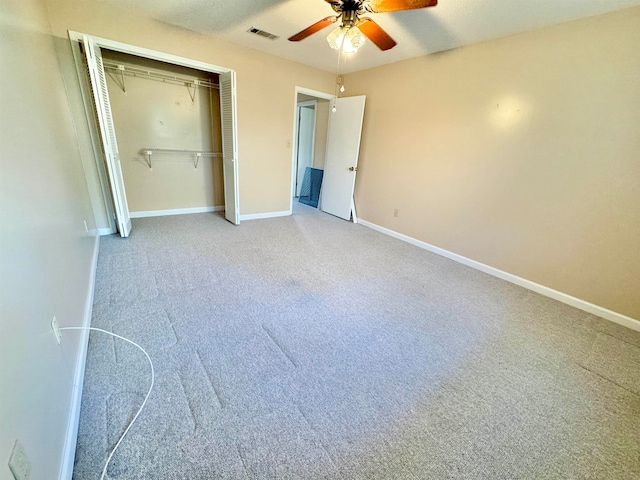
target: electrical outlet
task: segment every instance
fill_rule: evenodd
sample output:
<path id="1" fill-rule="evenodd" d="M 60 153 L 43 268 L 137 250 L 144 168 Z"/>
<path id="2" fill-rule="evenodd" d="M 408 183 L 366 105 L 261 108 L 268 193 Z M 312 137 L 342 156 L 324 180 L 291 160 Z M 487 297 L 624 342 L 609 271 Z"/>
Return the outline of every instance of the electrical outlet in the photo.
<path id="1" fill-rule="evenodd" d="M 31 466 L 26 453 L 21 443 L 16 439 L 13 450 L 9 459 L 8 466 L 12 473 L 15 480 L 28 480 L 30 476 Z"/>
<path id="2" fill-rule="evenodd" d="M 394 217 L 398 217 L 399 213 L 399 210 L 398 209 L 394 209 Z"/>
<path id="3" fill-rule="evenodd" d="M 51 322 L 51 326 L 55 336 L 58 343 L 59 345 L 61 342 L 61 334 L 57 320 L 55 316 L 54 316 Z"/>

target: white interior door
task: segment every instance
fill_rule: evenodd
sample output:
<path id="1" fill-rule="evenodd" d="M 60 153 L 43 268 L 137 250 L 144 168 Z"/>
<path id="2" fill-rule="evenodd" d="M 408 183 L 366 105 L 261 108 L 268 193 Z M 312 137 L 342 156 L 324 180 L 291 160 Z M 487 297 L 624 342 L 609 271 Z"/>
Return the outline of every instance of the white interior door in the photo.
<path id="1" fill-rule="evenodd" d="M 83 41 L 90 77 L 91 84 L 106 161 L 118 229 L 122 237 L 127 237 L 131 230 L 131 222 L 118 150 L 114 126 L 110 106 L 106 80 L 100 48 L 88 36 L 84 36 Z"/>
<path id="2" fill-rule="evenodd" d="M 300 106 L 298 109 L 298 121 L 297 162 L 297 172 L 296 197 L 300 197 L 300 191 L 305 172 L 307 167 L 311 167 L 313 163 L 315 123 L 315 106 Z"/>
<path id="3" fill-rule="evenodd" d="M 325 165 L 321 197 L 321 209 L 326 212 L 350 221 L 358 158 L 366 96 L 356 96 L 339 98 L 335 100 L 336 111 L 330 114 Z"/>
<path id="4" fill-rule="evenodd" d="M 233 224 L 239 224 L 239 207 L 238 174 L 237 136 L 236 117 L 236 79 L 234 71 L 219 74 L 222 133 L 222 142 L 224 177 L 225 218 Z"/>

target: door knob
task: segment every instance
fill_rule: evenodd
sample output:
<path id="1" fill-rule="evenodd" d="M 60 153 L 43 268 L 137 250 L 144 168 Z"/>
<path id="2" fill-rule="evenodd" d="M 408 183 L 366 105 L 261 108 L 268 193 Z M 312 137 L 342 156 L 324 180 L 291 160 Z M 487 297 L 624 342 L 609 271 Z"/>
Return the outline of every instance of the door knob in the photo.
<path id="1" fill-rule="evenodd" d="M 357 167 L 349 167 L 349 171 L 357 171 Z"/>

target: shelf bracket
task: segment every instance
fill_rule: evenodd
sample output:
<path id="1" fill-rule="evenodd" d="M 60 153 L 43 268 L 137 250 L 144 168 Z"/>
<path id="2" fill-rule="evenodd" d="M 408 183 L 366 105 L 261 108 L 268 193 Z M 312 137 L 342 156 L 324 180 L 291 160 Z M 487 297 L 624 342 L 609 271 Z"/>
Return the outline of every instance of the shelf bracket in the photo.
<path id="1" fill-rule="evenodd" d="M 202 154 L 198 152 L 198 153 L 195 154 L 194 166 L 196 170 L 197 169 L 199 161 L 202 155 Z"/>
<path id="2" fill-rule="evenodd" d="M 126 86 L 125 82 L 124 73 L 125 68 L 124 65 L 118 65 L 118 70 L 119 70 L 121 75 L 122 87 L 123 93 L 127 94 L 126 93 Z"/>
<path id="3" fill-rule="evenodd" d="M 147 163 L 150 169 L 151 171 L 152 169 L 152 164 L 151 157 L 153 152 L 150 150 L 146 150 L 145 153 L 147 157 Z"/>
<path id="4" fill-rule="evenodd" d="M 192 103 L 195 103 L 195 99 L 197 87 L 199 83 L 198 80 L 194 80 L 193 83 L 185 83 L 185 85 L 188 91 L 190 97 L 192 101 Z M 193 94 L 192 92 L 191 88 L 192 90 L 193 88 Z"/>
<path id="5" fill-rule="evenodd" d="M 124 65 L 120 65 L 118 64 L 116 68 L 120 73 L 119 77 L 116 73 L 111 71 L 111 69 L 105 69 L 105 73 L 110 76 L 118 87 L 126 94 L 126 87 L 124 75 L 125 68 Z"/>

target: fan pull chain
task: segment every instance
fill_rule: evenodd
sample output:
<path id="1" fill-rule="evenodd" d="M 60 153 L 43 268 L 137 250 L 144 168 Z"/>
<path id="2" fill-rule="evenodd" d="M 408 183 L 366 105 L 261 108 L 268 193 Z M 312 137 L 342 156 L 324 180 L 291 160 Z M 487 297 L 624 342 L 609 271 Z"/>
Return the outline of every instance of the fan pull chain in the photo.
<path id="1" fill-rule="evenodd" d="M 340 64 L 342 53 L 342 44 L 338 50 L 338 59 L 336 73 L 336 79 L 335 94 L 334 101 L 332 109 L 333 114 L 337 111 L 336 106 L 336 100 L 338 97 L 339 93 L 339 86 L 338 88 L 340 76 L 339 74 L 340 68 Z M 343 84 L 340 90 L 342 92 L 344 91 Z"/>

